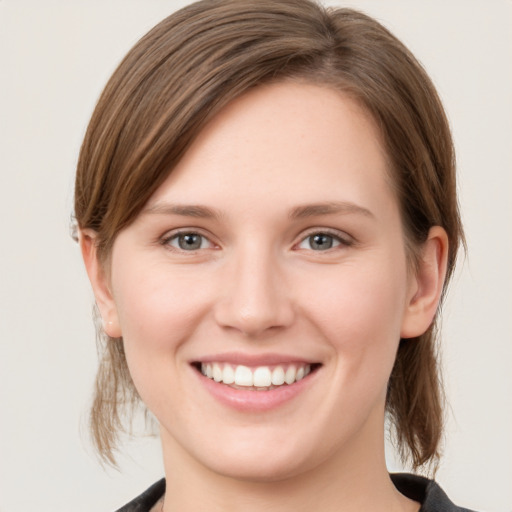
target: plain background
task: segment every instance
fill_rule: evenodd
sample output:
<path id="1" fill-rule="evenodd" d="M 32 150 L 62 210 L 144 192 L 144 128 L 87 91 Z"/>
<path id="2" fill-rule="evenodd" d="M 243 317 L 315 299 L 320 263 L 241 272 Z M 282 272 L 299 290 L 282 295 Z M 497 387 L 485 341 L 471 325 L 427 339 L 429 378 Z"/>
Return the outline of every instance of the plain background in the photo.
<path id="1" fill-rule="evenodd" d="M 0 0 L 0 430 L 0 512 L 43 511 L 106 511 L 116 509 L 162 475 L 158 441 L 144 437 L 127 445 L 120 472 L 101 469 L 87 441 L 86 420 L 96 363 L 94 335 L 91 319 L 92 298 L 77 248 L 68 235 L 74 171 L 82 136 L 98 95 L 117 63 L 142 34 L 185 2 L 168 0 Z M 437 477 L 454 502 L 489 512 L 512 510 L 512 288 L 511 172 L 512 166 L 512 2 L 508 0 L 432 0 L 425 2 L 406 0 L 355 0 L 351 2 L 329 2 L 356 7 L 378 18 L 411 48 L 430 73 L 444 101 L 452 126 L 458 154 L 460 199 L 470 254 L 461 264 L 446 304 L 443 325 L 443 362 L 450 406 L 444 458 Z"/>

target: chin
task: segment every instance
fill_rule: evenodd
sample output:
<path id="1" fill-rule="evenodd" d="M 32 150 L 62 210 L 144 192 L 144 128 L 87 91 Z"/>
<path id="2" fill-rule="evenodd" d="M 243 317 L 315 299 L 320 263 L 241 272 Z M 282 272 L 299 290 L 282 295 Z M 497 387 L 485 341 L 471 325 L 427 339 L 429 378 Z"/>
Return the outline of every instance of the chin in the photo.
<path id="1" fill-rule="evenodd" d="M 294 477 L 310 470 L 321 462 L 320 453 L 309 448 L 308 443 L 300 442 L 298 438 L 293 441 L 288 434 L 288 440 L 281 440 L 279 435 L 275 435 L 273 439 L 266 439 L 264 435 L 257 441 L 253 435 L 251 441 L 246 438 L 245 442 L 239 438 L 236 443 L 216 443 L 216 449 L 212 450 L 205 446 L 201 453 L 195 453 L 195 460 L 218 475 L 240 481 L 251 482 L 273 482 L 282 481 Z"/>
<path id="2" fill-rule="evenodd" d="M 224 477 L 248 483 L 266 483 L 283 481 L 294 477 L 308 471 L 313 465 L 311 461 L 297 460 L 297 454 L 291 457 L 280 457 L 278 460 L 274 459 L 270 460 L 261 456 L 252 458 L 245 456 L 233 457 L 233 460 L 224 460 L 219 464 L 212 464 L 211 469 L 216 473 Z"/>

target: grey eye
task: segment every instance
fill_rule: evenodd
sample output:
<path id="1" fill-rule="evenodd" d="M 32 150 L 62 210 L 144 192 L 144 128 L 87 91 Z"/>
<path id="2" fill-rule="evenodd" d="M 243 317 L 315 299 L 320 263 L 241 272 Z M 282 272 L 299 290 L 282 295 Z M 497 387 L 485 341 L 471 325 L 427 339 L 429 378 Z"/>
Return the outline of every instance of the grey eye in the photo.
<path id="1" fill-rule="evenodd" d="M 209 243 L 207 239 L 201 235 L 196 233 L 181 233 L 173 236 L 168 242 L 170 246 L 177 248 L 184 251 L 192 251 L 208 247 Z"/>
<path id="2" fill-rule="evenodd" d="M 307 237 L 299 244 L 299 248 L 304 249 L 310 249 L 316 251 L 325 251 L 337 246 L 341 243 L 339 239 L 332 235 L 325 233 L 316 233 Z"/>

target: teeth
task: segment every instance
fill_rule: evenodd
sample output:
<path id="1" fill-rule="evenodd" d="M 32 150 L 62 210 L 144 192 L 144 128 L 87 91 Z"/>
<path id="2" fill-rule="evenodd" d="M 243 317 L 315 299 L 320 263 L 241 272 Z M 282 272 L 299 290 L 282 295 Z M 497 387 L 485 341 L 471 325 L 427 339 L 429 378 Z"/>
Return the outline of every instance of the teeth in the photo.
<path id="1" fill-rule="evenodd" d="M 249 367 L 244 366 L 240 365 L 236 367 L 235 374 L 235 384 L 241 386 L 253 386 L 253 374 Z"/>
<path id="2" fill-rule="evenodd" d="M 215 381 L 245 387 L 268 388 L 272 386 L 280 386 L 286 383 L 289 385 L 301 380 L 311 372 L 311 365 L 307 364 L 294 365 L 290 365 L 285 368 L 281 365 L 271 368 L 267 366 L 262 366 L 252 369 L 243 365 L 239 365 L 234 367 L 229 364 L 216 363 L 201 363 L 201 370 L 202 374 Z"/>
<path id="3" fill-rule="evenodd" d="M 216 382 L 219 382 L 223 380 L 223 371 L 220 366 L 216 363 L 214 363 L 212 368 L 213 378 Z"/>
<path id="4" fill-rule="evenodd" d="M 294 381 L 295 383 L 296 375 L 296 370 L 294 366 L 293 365 L 287 368 L 285 375 L 285 382 L 288 384 L 292 384 Z"/>
<path id="5" fill-rule="evenodd" d="M 231 384 L 235 382 L 235 372 L 231 366 L 229 365 L 225 365 L 223 371 L 223 376 L 222 381 L 226 384 Z"/>
<path id="6" fill-rule="evenodd" d="M 273 370 L 271 380 L 272 381 L 272 385 L 280 385 L 284 384 L 285 380 L 285 374 L 284 370 L 280 365 Z"/>
<path id="7" fill-rule="evenodd" d="M 269 387 L 272 383 L 272 375 L 270 369 L 267 367 L 258 367 L 253 374 L 253 385 L 256 387 Z"/>

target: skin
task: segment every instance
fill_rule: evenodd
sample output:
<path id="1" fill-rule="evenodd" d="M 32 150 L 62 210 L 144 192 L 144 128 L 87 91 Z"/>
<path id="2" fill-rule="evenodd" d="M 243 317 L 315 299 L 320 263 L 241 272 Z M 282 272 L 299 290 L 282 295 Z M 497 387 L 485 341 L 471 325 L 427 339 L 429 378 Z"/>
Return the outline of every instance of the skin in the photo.
<path id="1" fill-rule="evenodd" d="M 384 410 L 386 387 L 400 338 L 416 336 L 428 329 L 437 308 L 446 268 L 447 238 L 442 228 L 433 227 L 422 249 L 418 273 L 411 273 L 407 258 L 400 215 L 379 133 L 373 121 L 354 101 L 328 88 L 302 83 L 281 83 L 257 88 L 231 103 L 207 126 L 140 215 L 115 240 L 108 270 L 97 262 L 92 231 L 83 231 L 81 241 L 84 258 L 108 335 L 123 338 L 130 372 L 140 395 L 160 424 L 168 491 L 163 510 L 258 510 L 287 511 L 418 510 L 419 505 L 398 493 L 389 478 L 384 459 Z M 226 351 L 250 355 L 277 353 L 321 364 L 298 395 L 275 409 L 257 413 L 237 410 L 213 398 L 190 363 Z M 181 249 L 176 231 L 201 234 L 201 247 L 192 251 Z M 320 251 L 310 237 L 316 233 L 326 233 L 333 247 Z M 178 211 L 172 205 L 205 207 L 217 214 L 212 217 L 198 216 L 198 210 Z M 293 217 L 304 205 L 324 205 Z"/>

